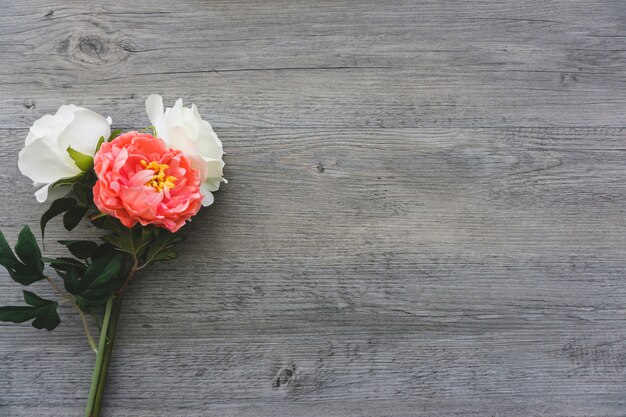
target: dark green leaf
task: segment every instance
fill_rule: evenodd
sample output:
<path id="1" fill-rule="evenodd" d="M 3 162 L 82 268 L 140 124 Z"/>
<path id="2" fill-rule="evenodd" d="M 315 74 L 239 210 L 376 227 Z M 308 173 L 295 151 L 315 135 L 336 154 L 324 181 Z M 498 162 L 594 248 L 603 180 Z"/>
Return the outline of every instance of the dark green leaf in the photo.
<path id="1" fill-rule="evenodd" d="M 123 269 L 123 265 L 124 255 L 117 252 L 113 252 L 96 260 L 88 267 L 79 283 L 79 290 L 77 294 L 77 304 L 82 308 L 91 308 L 105 304 L 108 299 L 123 283 L 120 273 Z"/>
<path id="2" fill-rule="evenodd" d="M 17 258 L 14 254 L 13 251 L 6 240 L 1 231 L 0 234 L 0 264 L 8 269 L 13 269 L 18 268 L 21 264 Z"/>
<path id="3" fill-rule="evenodd" d="M 86 173 L 82 172 L 73 177 L 60 179 L 53 184 L 52 183 L 51 189 L 54 189 L 60 187 L 66 186 L 70 186 L 75 183 L 80 181 L 84 178 Z"/>
<path id="4" fill-rule="evenodd" d="M 88 311 L 95 308 L 105 305 L 111 295 L 105 295 L 98 297 L 88 298 L 84 297 L 79 294 L 75 295 L 75 301 L 78 306 L 84 311 Z"/>
<path id="5" fill-rule="evenodd" d="M 58 242 L 66 246 L 72 255 L 79 259 L 84 259 L 91 258 L 96 252 L 98 248 L 98 244 L 96 242 L 85 240 L 59 240 Z"/>
<path id="6" fill-rule="evenodd" d="M 81 182 L 77 182 L 72 185 L 72 190 L 75 197 L 77 201 L 78 205 L 87 207 L 88 206 L 94 206 L 93 199 L 93 185 Z"/>
<path id="7" fill-rule="evenodd" d="M 32 326 L 38 329 L 45 329 L 50 331 L 57 327 L 60 321 L 57 311 L 58 303 L 48 300 L 43 299 L 28 291 L 24 291 L 24 300 L 30 306 L 14 306 L 0 307 L 0 321 L 7 321 L 15 323 L 22 323 L 33 319 Z"/>
<path id="8" fill-rule="evenodd" d="M 149 246 L 145 258 L 145 263 L 147 264 L 152 262 L 170 260 L 175 258 L 179 255 L 173 248 L 176 244 L 184 240 L 184 236 L 182 236 L 169 233 L 161 236 Z"/>
<path id="9" fill-rule="evenodd" d="M 70 231 L 74 229 L 80 222 L 87 212 L 88 209 L 86 207 L 82 207 L 78 206 L 80 207 L 75 207 L 70 209 L 64 214 L 63 219 L 63 223 L 66 230 Z"/>
<path id="10" fill-rule="evenodd" d="M 54 201 L 53 202 L 48 210 L 42 215 L 40 224 L 42 236 L 42 240 L 44 237 L 45 227 L 49 220 L 77 206 L 76 200 L 72 198 L 61 198 Z"/>
<path id="11" fill-rule="evenodd" d="M 72 294 L 76 294 L 79 290 L 78 286 L 79 284 L 79 277 L 83 275 L 88 266 L 73 258 L 55 258 L 57 259 L 44 258 L 45 262 L 49 263 L 51 267 L 55 269 L 56 273 L 63 279 L 65 289 Z"/>
<path id="12" fill-rule="evenodd" d="M 33 283 L 41 280 L 45 278 L 41 274 L 29 271 L 26 267 L 20 267 L 20 268 L 13 270 L 8 269 L 9 274 L 14 281 L 22 285 L 28 286 Z"/>
<path id="13" fill-rule="evenodd" d="M 88 266 L 76 259 L 72 258 L 65 257 L 53 258 L 45 258 L 41 258 L 52 267 L 60 270 L 65 271 L 69 268 L 77 269 L 82 272 L 79 274 L 81 275 Z"/>
<path id="14" fill-rule="evenodd" d="M 35 238 L 29 227 L 25 224 L 19 235 L 15 248 L 15 252 L 22 262 L 32 271 L 42 274 L 44 269 L 44 264 L 42 260 L 42 255 Z"/>
<path id="15" fill-rule="evenodd" d="M 82 153 L 70 147 L 69 146 L 66 150 L 69 155 L 74 161 L 77 167 L 82 171 L 88 171 L 93 165 L 93 157 Z"/>
<path id="16" fill-rule="evenodd" d="M 43 299 L 31 292 L 23 291 L 25 302 L 35 308 L 38 314 L 32 324 L 34 328 L 41 329 L 52 330 L 58 326 L 61 321 L 58 315 L 57 310 L 58 303 L 53 301 Z"/>
<path id="17" fill-rule="evenodd" d="M 79 278 L 77 274 L 76 270 L 71 269 L 66 272 L 58 274 L 63 278 L 64 284 L 64 288 L 71 294 L 75 295 L 80 291 L 79 284 Z"/>
<path id="18" fill-rule="evenodd" d="M 129 254 L 133 254 L 133 242 L 129 233 L 121 234 L 115 233 L 110 234 L 101 237 L 102 240 L 116 248 L 118 250 L 129 253 Z"/>
<path id="19" fill-rule="evenodd" d="M 35 315 L 32 306 L 4 306 L 0 308 L 0 321 L 9 321 L 15 323 L 21 323 L 33 319 Z"/>
<path id="20" fill-rule="evenodd" d="M 0 308 L 0 321 L 10 322 L 17 323 L 22 323 L 31 320 L 35 318 L 37 314 L 36 313 L 35 308 L 28 306 L 5 306 Z"/>
<path id="21" fill-rule="evenodd" d="M 6 268 L 13 280 L 23 285 L 29 285 L 45 278 L 42 273 L 43 271 L 43 264 L 41 261 L 41 253 L 34 238 L 29 228 L 25 226 L 20 233 L 16 250 L 21 260 L 16 257 L 1 232 L 0 235 L 0 264 Z"/>
<path id="22" fill-rule="evenodd" d="M 93 262 L 94 261 L 99 258 L 106 255 L 115 250 L 115 248 L 111 245 L 107 243 L 102 243 L 104 244 L 99 245 L 95 253 L 94 253 L 91 258 Z"/>
<path id="23" fill-rule="evenodd" d="M 104 229 L 113 231 L 117 233 L 124 234 L 128 234 L 130 229 L 125 226 L 117 219 L 108 215 L 104 216 L 100 216 L 90 219 L 92 224 L 100 229 Z"/>
<path id="24" fill-rule="evenodd" d="M 100 285 L 105 285 L 116 277 L 122 266 L 123 256 L 118 253 L 112 253 L 109 255 L 98 259 L 89 266 L 85 272 L 81 281 L 81 289 L 85 290 L 91 287 L 95 284 Z"/>
<path id="25" fill-rule="evenodd" d="M 23 293 L 24 299 L 27 304 L 31 306 L 40 307 L 48 304 L 52 302 L 41 298 L 35 294 L 31 292 L 27 291 L 23 291 Z"/>
<path id="26" fill-rule="evenodd" d="M 142 257 L 144 253 L 148 250 L 150 244 L 156 239 L 158 231 L 158 227 L 153 227 L 149 226 L 141 227 L 138 233 L 134 233 L 133 238 L 135 242 L 135 252 L 137 257 Z"/>
<path id="27" fill-rule="evenodd" d="M 139 258 L 148 250 L 149 246 L 155 239 L 157 228 L 149 226 L 144 227 L 136 226 L 131 229 L 126 229 L 122 232 L 117 232 L 101 237 L 102 240 L 114 246 L 117 250 L 134 255 Z"/>
<path id="28" fill-rule="evenodd" d="M 51 305 L 44 308 L 39 308 L 40 314 L 32 321 L 32 326 L 38 329 L 45 329 L 49 331 L 53 330 L 59 325 L 61 321 L 59 316 L 58 316 L 56 303 L 53 305 Z"/>

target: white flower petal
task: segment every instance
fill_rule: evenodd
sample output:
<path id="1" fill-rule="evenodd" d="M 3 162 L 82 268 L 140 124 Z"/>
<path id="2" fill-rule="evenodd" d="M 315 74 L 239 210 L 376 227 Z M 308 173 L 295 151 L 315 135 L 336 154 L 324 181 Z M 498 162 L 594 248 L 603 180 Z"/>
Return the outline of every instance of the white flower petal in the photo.
<path id="1" fill-rule="evenodd" d="M 195 146 L 194 142 L 190 140 L 185 129 L 181 126 L 174 126 L 169 129 L 169 139 L 167 142 L 170 147 L 174 149 L 178 149 L 189 156 L 196 154 Z"/>
<path id="2" fill-rule="evenodd" d="M 48 184 L 43 187 L 37 191 L 35 192 L 35 196 L 38 202 L 42 203 L 46 201 L 48 196 L 48 190 L 51 185 L 52 184 Z"/>
<path id="3" fill-rule="evenodd" d="M 57 120 L 64 121 L 68 123 L 72 121 L 74 117 L 74 114 L 76 111 L 85 110 L 84 108 L 76 106 L 72 104 L 67 105 L 62 105 L 57 111 L 54 116 Z"/>
<path id="4" fill-rule="evenodd" d="M 205 187 L 203 183 L 200 188 L 200 190 L 204 197 L 203 198 L 202 205 L 206 207 L 206 206 L 210 206 L 214 201 L 214 197 L 210 190 Z"/>
<path id="5" fill-rule="evenodd" d="M 222 160 L 217 160 L 205 158 L 204 159 L 206 167 L 206 175 L 205 179 L 211 178 L 216 179 L 219 183 L 223 174 L 223 168 L 225 164 Z"/>
<path id="6" fill-rule="evenodd" d="M 35 140 L 39 139 L 47 135 L 58 135 L 62 131 L 65 126 L 65 123 L 51 115 L 45 115 L 39 119 L 34 122 L 30 129 L 27 137 L 25 142 L 25 146 L 27 146 Z"/>
<path id="7" fill-rule="evenodd" d="M 58 138 L 58 142 L 61 150 L 65 150 L 70 146 L 74 149 L 84 154 L 92 156 L 95 154 L 95 150 L 100 137 L 109 138 L 111 133 L 109 124 L 103 116 L 86 109 L 82 109 L 75 112 L 73 119 L 61 133 Z"/>
<path id="8" fill-rule="evenodd" d="M 217 178 L 210 178 L 205 181 L 202 184 L 204 188 L 212 192 L 218 191 L 221 181 L 222 183 L 221 179 Z"/>
<path id="9" fill-rule="evenodd" d="M 53 183 L 60 179 L 73 177 L 81 172 L 69 155 L 60 155 L 57 149 L 52 149 L 47 140 L 39 140 L 33 142 L 28 146 L 22 149 L 19 154 L 18 166 L 23 175 L 29 177 L 32 181 L 42 183 Z"/>
<path id="10" fill-rule="evenodd" d="M 163 117 L 164 111 L 163 101 L 161 96 L 156 94 L 152 94 L 147 98 L 145 103 L 146 109 L 147 114 L 150 121 L 154 127 L 157 123 L 158 119 Z"/>
<path id="11" fill-rule="evenodd" d="M 44 201 L 54 196 L 60 196 L 68 191 L 60 187 L 50 188 L 50 186 L 61 179 L 71 178 L 82 172 L 66 151 L 69 146 L 82 153 L 93 156 L 95 152 L 95 148 L 101 136 L 108 138 L 110 134 L 110 118 L 107 119 L 89 110 L 73 105 L 62 105 L 54 115 L 46 115 L 36 121 L 30 129 L 23 148 L 19 154 L 18 166 L 21 172 L 35 182 L 37 187 L 41 187 L 35 194 L 38 201 Z"/>
<path id="12" fill-rule="evenodd" d="M 69 191 L 69 187 L 65 186 L 59 186 L 51 188 L 53 184 L 48 184 L 35 192 L 35 196 L 38 202 L 42 203 L 46 201 L 47 199 L 54 200 L 58 198 L 63 197 Z"/>
<path id="13" fill-rule="evenodd" d="M 198 154 L 184 153 L 190 161 L 192 168 L 196 170 L 200 173 L 201 181 L 204 181 L 208 176 L 208 167 L 206 163 L 203 158 L 197 155 Z"/>
<path id="14" fill-rule="evenodd" d="M 222 143 L 219 139 L 217 135 L 213 130 L 211 126 L 208 122 L 202 120 L 202 132 L 196 141 L 198 153 L 204 157 L 215 159 L 221 159 L 223 155 Z"/>
<path id="15" fill-rule="evenodd" d="M 151 121 L 156 128 L 159 137 L 163 138 L 169 147 L 182 151 L 190 160 L 192 167 L 200 172 L 201 178 L 201 190 L 204 195 L 203 205 L 209 205 L 213 203 L 213 196 L 211 192 L 218 190 L 221 182 L 227 182 L 222 178 L 224 163 L 222 159 L 224 153 L 221 142 L 210 124 L 202 118 L 195 104 L 184 108 L 182 99 L 178 99 L 173 106 L 165 109 L 163 114 L 163 103 L 160 96 L 151 95 L 146 102 L 146 110 Z"/>

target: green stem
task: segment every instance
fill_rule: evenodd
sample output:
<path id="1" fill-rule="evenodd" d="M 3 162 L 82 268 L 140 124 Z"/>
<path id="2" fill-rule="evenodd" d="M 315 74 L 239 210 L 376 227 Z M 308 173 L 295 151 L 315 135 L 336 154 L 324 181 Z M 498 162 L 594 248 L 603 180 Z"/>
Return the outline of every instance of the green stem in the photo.
<path id="1" fill-rule="evenodd" d="M 107 344 L 105 350 L 105 354 L 102 366 L 96 394 L 94 402 L 94 406 L 92 416 L 95 417 L 100 417 L 101 403 L 106 383 L 107 374 L 112 354 L 113 345 L 115 337 L 117 325 L 121 310 L 122 298 L 119 296 L 114 299 L 113 309 L 111 315 L 111 321 L 109 325 L 109 330 L 107 336 Z"/>
<path id="2" fill-rule="evenodd" d="M 116 318 L 115 323 L 112 327 L 112 313 L 114 309 L 114 304 L 118 304 L 115 297 L 111 297 L 107 302 L 104 315 L 97 353 L 96 360 L 92 377 L 91 385 L 84 417 L 97 417 L 94 413 L 95 403 L 102 377 L 103 372 L 106 379 L 106 372 L 105 361 L 109 343 L 107 343 L 110 333 L 115 331 Z M 117 314 L 119 314 L 119 307 L 117 310 Z M 106 361 L 106 366 L 108 366 L 108 361 Z"/>
<path id="3" fill-rule="evenodd" d="M 135 274 L 138 270 L 138 259 L 133 246 L 133 265 L 125 282 L 107 302 L 104 316 L 101 326 L 101 330 L 95 366 L 92 376 L 92 381 L 85 413 L 85 417 L 99 417 L 101 408 L 101 403 L 106 383 L 107 375 L 112 353 L 113 344 L 115 336 L 122 303 L 121 296 Z"/>

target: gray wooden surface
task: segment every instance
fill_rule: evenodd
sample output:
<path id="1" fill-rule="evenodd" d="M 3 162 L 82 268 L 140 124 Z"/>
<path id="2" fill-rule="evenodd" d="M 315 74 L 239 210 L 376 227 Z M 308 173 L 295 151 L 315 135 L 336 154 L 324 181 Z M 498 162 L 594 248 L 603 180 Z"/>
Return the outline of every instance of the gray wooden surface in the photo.
<path id="1" fill-rule="evenodd" d="M 308 1 L 21 1 L 1 0 L 0 10 L 0 227 L 12 241 L 24 222 L 35 226 L 45 207 L 34 203 L 30 183 L 16 170 L 17 155 L 31 122 L 68 101 L 112 116 L 116 128 L 141 128 L 149 124 L 142 105 L 149 93 L 161 93 L 170 106 L 177 97 L 197 103 L 225 143 L 228 184 L 191 227 L 179 261 L 151 269 L 133 284 L 125 304 L 105 402 L 107 417 L 188 416 L 626 416 L 626 2 L 620 0 Z M 52 333 L 0 323 L 0 416 L 81 416 L 94 360 L 71 308 L 65 307 L 62 326 Z M 0 274 L 0 305 L 20 300 L 19 289 L 3 270 Z M 67 235 L 56 222 L 49 234 L 50 242 Z M 95 231 L 84 227 L 76 236 L 95 236 Z M 62 254 L 60 246 L 49 243 L 49 254 Z M 44 285 L 34 285 L 44 295 L 53 295 Z"/>

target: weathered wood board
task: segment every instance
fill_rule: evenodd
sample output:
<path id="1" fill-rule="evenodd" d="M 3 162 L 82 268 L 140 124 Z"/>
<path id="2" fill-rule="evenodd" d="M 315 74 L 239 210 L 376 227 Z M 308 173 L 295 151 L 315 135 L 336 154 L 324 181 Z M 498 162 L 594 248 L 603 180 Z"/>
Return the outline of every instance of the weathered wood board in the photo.
<path id="1" fill-rule="evenodd" d="M 626 407 L 626 2 L 618 0 L 398 1 L 114 1 L 1 1 L 0 9 L 0 229 L 13 241 L 23 223 L 35 227 L 45 207 L 33 201 L 31 183 L 16 170 L 17 155 L 32 121 L 70 101 L 112 117 L 117 128 L 142 128 L 149 124 L 142 105 L 148 93 L 161 93 L 170 106 L 178 96 L 197 104 L 225 144 L 228 183 L 190 228 L 179 260 L 150 270 L 134 283 L 126 300 L 105 401 L 105 416 L 447 416 L 625 416 Z M 52 333 L 0 322 L 0 417 L 81 416 L 94 360 L 70 307 L 62 310 L 64 323 Z M 0 271 L 0 305 L 19 301 L 20 290 Z M 57 223 L 50 228 L 47 251 L 62 254 L 55 240 L 68 235 Z M 83 226 L 75 236 L 94 236 L 96 231 Z M 45 295 L 53 295 L 45 286 L 34 285 Z"/>

